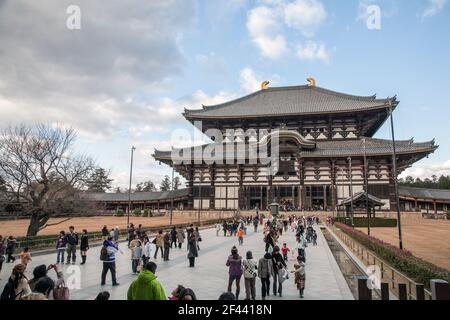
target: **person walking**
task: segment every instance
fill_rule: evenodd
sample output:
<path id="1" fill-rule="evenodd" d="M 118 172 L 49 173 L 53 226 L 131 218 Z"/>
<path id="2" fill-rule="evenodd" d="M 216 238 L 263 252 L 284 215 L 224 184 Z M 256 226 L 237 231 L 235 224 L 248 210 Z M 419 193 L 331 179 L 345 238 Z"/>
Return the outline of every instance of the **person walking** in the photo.
<path id="1" fill-rule="evenodd" d="M 83 229 L 82 232 L 80 243 L 80 250 L 81 258 L 82 260 L 81 265 L 84 265 L 86 262 L 87 256 L 87 252 L 89 249 L 89 242 L 88 233 L 86 229 Z"/>
<path id="2" fill-rule="evenodd" d="M 237 232 L 238 241 L 239 245 L 243 245 L 244 234 L 244 230 L 241 228 L 239 228 L 239 230 Z"/>
<path id="3" fill-rule="evenodd" d="M 226 221 L 223 221 L 222 226 L 223 231 L 224 233 L 224 237 L 226 237 L 227 229 L 228 225 Z"/>
<path id="4" fill-rule="evenodd" d="M 258 222 L 259 224 L 258 217 L 259 216 L 255 216 L 253 220 L 254 231 L 256 234 L 258 227 Z"/>
<path id="5" fill-rule="evenodd" d="M 272 230 L 270 230 L 265 237 L 265 252 L 268 252 L 271 247 L 273 248 L 274 246 L 274 235 Z"/>
<path id="6" fill-rule="evenodd" d="M 28 263 L 32 261 L 31 253 L 29 248 L 27 247 L 26 246 L 20 254 L 21 264 L 25 266 L 25 268 L 27 267 Z"/>
<path id="7" fill-rule="evenodd" d="M 163 231 L 161 230 L 159 230 L 154 240 L 154 244 L 156 245 L 156 251 L 155 249 L 154 259 L 158 258 L 157 257 L 157 254 L 160 249 L 161 252 L 161 258 L 164 258 L 164 248 L 163 250 L 164 244 L 164 238 Z"/>
<path id="8" fill-rule="evenodd" d="M 163 238 L 164 244 L 164 249 L 163 260 L 165 261 L 169 261 L 169 257 L 171 242 L 171 235 L 168 230 L 166 232 Z"/>
<path id="9" fill-rule="evenodd" d="M 3 239 L 2 235 L 0 235 L 0 275 L 1 273 L 3 264 L 6 259 L 5 255 L 6 251 L 6 239 Z M 1 277 L 0 279 L 1 281 Z"/>
<path id="10" fill-rule="evenodd" d="M 216 223 L 215 225 L 216 233 L 216 237 L 220 236 L 219 235 L 220 229 L 221 231 L 221 227 L 220 223 Z"/>
<path id="11" fill-rule="evenodd" d="M 13 262 L 17 259 L 14 256 L 17 241 L 16 240 L 13 236 L 9 236 L 7 240 L 6 255 L 7 253 L 7 263 Z"/>
<path id="12" fill-rule="evenodd" d="M 274 274 L 273 289 L 273 293 L 275 297 L 278 293 L 281 298 L 282 296 L 282 284 L 284 280 L 285 279 L 281 276 L 281 272 L 283 268 L 287 268 L 286 262 L 284 261 L 283 257 L 280 252 L 280 248 L 277 246 L 275 246 L 272 255 Z M 277 288 L 277 284 L 278 286 L 278 291 Z"/>
<path id="13" fill-rule="evenodd" d="M 119 241 L 120 235 L 120 231 L 118 226 L 116 226 L 113 230 L 113 240 L 117 243 Z"/>
<path id="14" fill-rule="evenodd" d="M 139 275 L 131 284 L 127 292 L 127 300 L 167 300 L 164 290 L 162 286 L 157 279 L 156 275 L 155 275 L 157 267 L 156 263 L 149 261 L 144 267 L 142 271 Z"/>
<path id="15" fill-rule="evenodd" d="M 231 254 L 228 258 L 226 264 L 229 268 L 229 273 L 228 290 L 226 291 L 231 292 L 232 290 L 232 285 L 235 280 L 236 282 L 236 290 L 235 297 L 236 295 L 236 300 L 239 300 L 240 286 L 240 281 L 242 274 L 242 257 L 238 254 L 238 250 L 234 245 L 231 250 Z"/>
<path id="16" fill-rule="evenodd" d="M 199 231 L 199 227 L 197 227 L 199 226 L 195 227 L 195 231 L 192 233 L 194 233 L 197 245 L 197 250 L 200 251 L 199 242 L 203 241 L 202 240 L 202 238 Z"/>
<path id="17" fill-rule="evenodd" d="M 132 262 L 132 270 L 133 274 L 137 274 L 139 271 L 138 272 L 138 267 L 140 263 L 142 256 L 142 251 L 143 253 L 142 247 L 140 239 L 136 244 L 136 245 L 132 250 L 132 258 L 131 256 Z"/>
<path id="18" fill-rule="evenodd" d="M 179 227 L 178 231 L 177 232 L 177 236 L 178 248 L 181 249 L 182 247 L 183 242 L 184 244 L 185 239 L 185 235 L 184 231 L 182 227 Z"/>
<path id="19" fill-rule="evenodd" d="M 107 240 L 108 236 L 110 236 L 109 232 L 106 225 L 104 225 L 101 231 L 102 233 L 102 238 L 103 242 L 105 240 Z"/>
<path id="20" fill-rule="evenodd" d="M 294 275 L 294 281 L 300 294 L 300 298 L 304 298 L 305 281 L 306 279 L 305 264 L 303 260 L 304 259 L 299 259 L 299 262 L 294 265 L 294 270 L 295 268 Z"/>
<path id="21" fill-rule="evenodd" d="M 259 259 L 258 264 L 258 276 L 261 280 L 261 284 L 262 300 L 265 300 L 266 296 L 270 296 L 270 277 L 272 277 L 274 273 L 272 258 L 271 254 L 270 253 L 266 253 L 263 258 Z"/>
<path id="22" fill-rule="evenodd" d="M 191 233 L 189 238 L 188 239 L 188 251 L 189 267 L 194 267 L 195 265 L 195 258 L 198 257 L 198 251 L 197 247 L 196 240 L 194 233 Z"/>
<path id="23" fill-rule="evenodd" d="M 66 234 L 67 244 L 67 264 L 70 264 L 71 258 L 74 265 L 76 261 L 76 251 L 79 239 L 78 235 L 74 230 L 74 226 L 70 226 L 69 229 L 69 233 Z"/>
<path id="24" fill-rule="evenodd" d="M 174 248 L 173 247 L 173 244 L 175 244 L 175 249 L 177 246 L 177 231 L 175 225 L 170 232 L 170 249 Z"/>
<path id="25" fill-rule="evenodd" d="M 130 246 L 130 243 L 133 239 L 134 241 L 135 232 L 135 228 L 133 223 L 130 223 L 129 227 L 128 225 L 127 233 L 128 247 Z"/>
<path id="26" fill-rule="evenodd" d="M 145 266 L 148 262 L 151 257 L 152 253 L 152 245 L 147 236 L 146 238 L 145 236 L 144 241 L 142 256 L 143 266 Z"/>
<path id="27" fill-rule="evenodd" d="M 246 294 L 246 300 L 251 300 L 249 299 L 255 300 L 256 298 L 256 281 L 257 273 L 258 269 L 256 260 L 253 259 L 253 255 L 251 251 L 247 251 L 246 255 L 246 259 L 243 261 L 244 273 L 245 286 Z"/>
<path id="28" fill-rule="evenodd" d="M 67 248 L 67 241 L 65 231 L 60 231 L 60 233 L 56 242 L 57 258 L 57 262 L 55 263 L 60 264 L 58 263 L 64 264 L 65 257 L 64 259 L 65 252 Z"/>
<path id="29" fill-rule="evenodd" d="M 284 261 L 288 261 L 288 254 L 290 251 L 290 249 L 288 248 L 286 243 L 284 243 L 281 249 Z"/>
<path id="30" fill-rule="evenodd" d="M 119 251 L 118 244 L 113 242 L 112 236 L 103 242 L 103 246 L 101 250 L 101 254 L 100 257 L 103 262 L 103 267 L 101 277 L 101 285 L 103 286 L 105 285 L 107 272 L 110 271 L 112 279 L 112 286 L 118 286 L 119 284 L 116 279 L 116 262 L 115 264 L 116 257 L 116 253 Z"/>

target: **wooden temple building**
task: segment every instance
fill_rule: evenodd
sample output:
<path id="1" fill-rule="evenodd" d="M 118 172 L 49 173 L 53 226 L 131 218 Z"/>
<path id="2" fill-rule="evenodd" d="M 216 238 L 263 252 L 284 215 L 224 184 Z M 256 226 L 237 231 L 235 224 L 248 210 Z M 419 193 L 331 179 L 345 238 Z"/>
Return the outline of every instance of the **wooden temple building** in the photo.
<path id="1" fill-rule="evenodd" d="M 335 210 L 339 204 L 350 197 L 350 191 L 355 195 L 365 191 L 365 178 L 368 185 L 367 193 L 381 201 L 381 210 L 395 210 L 394 175 L 392 161 L 393 146 L 392 141 L 373 137 L 400 102 L 394 97 L 379 99 L 375 96 L 359 96 L 336 92 L 316 86 L 314 80 L 307 85 L 270 88 L 264 81 L 261 90 L 235 100 L 194 110 L 186 109 L 182 116 L 193 124 L 201 123 L 202 132 L 211 139 L 211 143 L 202 146 L 185 148 L 168 151 L 154 150 L 153 158 L 172 167 L 188 181 L 183 209 L 220 210 L 246 210 L 258 207 L 265 210 L 274 200 L 292 210 Z M 433 140 L 418 143 L 411 140 L 395 141 L 398 173 L 438 149 Z M 278 141 L 277 171 L 269 170 L 267 162 L 256 159 L 249 151 L 249 146 L 263 142 L 267 144 L 276 137 Z M 244 146 L 244 152 L 239 152 L 238 146 Z M 237 147 L 230 151 L 229 145 Z M 268 151 L 270 157 L 272 150 L 269 146 Z M 173 154 L 181 156 L 175 160 Z M 217 131 L 222 135 L 218 140 Z M 205 150 L 211 156 L 205 156 Z M 363 164 L 366 158 L 367 168 Z"/>

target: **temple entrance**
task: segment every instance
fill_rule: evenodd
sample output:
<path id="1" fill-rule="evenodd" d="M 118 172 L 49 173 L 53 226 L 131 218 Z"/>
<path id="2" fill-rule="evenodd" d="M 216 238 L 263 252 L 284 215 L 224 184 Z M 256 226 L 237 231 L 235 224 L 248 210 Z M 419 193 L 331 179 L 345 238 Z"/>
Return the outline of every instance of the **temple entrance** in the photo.
<path id="1" fill-rule="evenodd" d="M 306 210 L 321 211 L 326 211 L 330 209 L 331 205 L 331 186 L 325 186 L 321 185 L 319 186 L 306 186 L 306 199 L 305 208 Z"/>

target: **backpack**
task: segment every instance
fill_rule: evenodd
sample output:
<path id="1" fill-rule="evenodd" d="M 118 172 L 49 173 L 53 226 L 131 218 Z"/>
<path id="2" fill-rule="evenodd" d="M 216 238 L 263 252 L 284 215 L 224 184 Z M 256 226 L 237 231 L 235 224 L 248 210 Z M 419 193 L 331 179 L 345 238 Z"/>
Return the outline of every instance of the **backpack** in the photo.
<path id="1" fill-rule="evenodd" d="M 107 247 L 105 246 L 104 245 L 101 249 L 100 254 L 100 260 L 102 261 L 106 261 L 108 257 Z"/>

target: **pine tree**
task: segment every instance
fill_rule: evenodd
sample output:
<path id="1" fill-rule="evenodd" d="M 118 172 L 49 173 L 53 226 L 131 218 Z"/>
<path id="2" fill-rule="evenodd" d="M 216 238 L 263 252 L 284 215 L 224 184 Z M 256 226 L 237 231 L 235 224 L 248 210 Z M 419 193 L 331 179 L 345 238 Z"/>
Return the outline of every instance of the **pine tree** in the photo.
<path id="1" fill-rule="evenodd" d="M 150 180 L 147 181 L 138 183 L 135 190 L 137 192 L 150 192 L 157 191 L 157 189 L 154 183 Z"/>
<path id="2" fill-rule="evenodd" d="M 174 190 L 178 190 L 181 185 L 181 181 L 179 177 L 177 175 L 173 180 L 173 188 Z"/>
<path id="3" fill-rule="evenodd" d="M 169 176 L 166 175 L 163 179 L 160 186 L 160 191 L 170 191 L 171 189 L 171 182 Z"/>
<path id="4" fill-rule="evenodd" d="M 97 168 L 92 174 L 88 181 L 87 180 L 88 191 L 97 192 L 103 193 L 111 189 L 111 184 L 113 180 L 109 178 L 109 176 L 110 172 L 102 168 Z"/>

